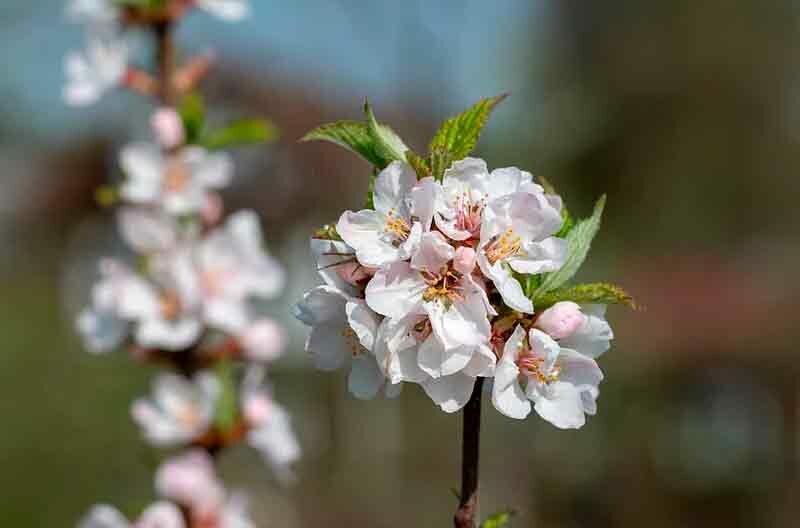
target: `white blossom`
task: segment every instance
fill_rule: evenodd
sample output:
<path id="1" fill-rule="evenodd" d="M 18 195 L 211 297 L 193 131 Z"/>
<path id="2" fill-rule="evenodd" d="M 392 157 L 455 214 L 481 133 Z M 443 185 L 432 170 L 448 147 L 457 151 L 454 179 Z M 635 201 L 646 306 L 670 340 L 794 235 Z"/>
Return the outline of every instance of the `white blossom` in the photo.
<path id="1" fill-rule="evenodd" d="M 114 507 L 102 504 L 95 505 L 79 523 L 79 528 L 186 528 L 183 516 L 178 508 L 173 504 L 161 500 L 149 506 L 135 522 L 130 522 Z"/>
<path id="2" fill-rule="evenodd" d="M 415 171 L 407 164 L 397 161 L 388 165 L 376 178 L 373 199 L 375 209 L 365 209 L 357 212 L 347 211 L 343 213 L 337 225 L 337 231 L 344 241 L 355 250 L 359 262 L 364 266 L 377 267 L 410 258 L 417 248 L 423 232 L 428 230 L 431 226 L 434 197 L 433 190 L 424 184 L 418 185 Z"/>
<path id="3" fill-rule="evenodd" d="M 242 20 L 250 14 L 249 0 L 196 0 L 197 6 L 226 21 L 233 22 L 237 22 Z"/>
<path id="4" fill-rule="evenodd" d="M 495 373 L 492 400 L 496 408 L 503 414 L 512 418 L 523 419 L 530 413 L 531 403 L 540 416 L 559 428 L 580 428 L 585 424 L 585 414 L 593 414 L 597 411 L 595 401 L 598 394 L 598 386 L 604 376 L 594 360 L 568 348 L 563 348 L 547 334 L 535 328 L 526 333 L 521 326 L 517 326 L 514 332 L 505 344 L 503 355 L 497 366 Z M 525 387 L 520 383 L 520 379 L 524 381 Z"/>
<path id="5" fill-rule="evenodd" d="M 164 154 L 157 145 L 149 143 L 133 143 L 124 147 L 120 155 L 120 164 L 126 176 L 120 190 L 121 197 L 134 204 L 162 206 L 170 214 L 183 215 L 201 212 L 206 206 L 212 191 L 221 189 L 227 186 L 231 179 L 233 166 L 230 157 L 224 153 L 211 153 L 199 146 L 188 146 L 173 154 Z"/>
<path id="6" fill-rule="evenodd" d="M 552 205 L 543 192 L 516 192 L 501 197 L 490 203 L 484 212 L 478 249 L 478 263 L 485 276 L 491 279 L 507 306 L 524 313 L 533 313 L 533 302 L 525 295 L 522 286 L 513 273 L 534 274 L 554 271 L 560 268 L 566 256 L 566 240 L 552 236 L 560 229 L 563 222 L 559 211 Z"/>
<path id="7" fill-rule="evenodd" d="M 84 106 L 92 104 L 98 100 L 107 92 L 120 85 L 124 79 L 127 69 L 129 46 L 124 40 L 113 38 L 91 38 L 88 43 L 85 51 L 68 53 L 64 60 L 64 67 L 67 79 L 63 92 L 63 97 L 66 103 L 72 106 Z"/>
<path id="8" fill-rule="evenodd" d="M 457 269 L 452 265 L 456 252 L 439 232 L 425 233 L 419 250 L 409 262 L 399 262 L 378 270 L 366 289 L 366 303 L 376 312 L 393 319 L 402 319 L 410 315 L 425 315 L 430 323 L 430 331 L 436 336 L 436 340 L 426 340 L 419 353 L 419 366 L 434 378 L 456 373 L 467 365 L 478 348 L 488 344 L 491 332 L 488 317 L 490 307 L 485 292 L 472 278 L 472 269 Z"/>
<path id="9" fill-rule="evenodd" d="M 375 338 L 380 322 L 378 315 L 373 312 L 363 300 L 349 297 L 335 288 L 326 285 L 318 287 L 305 294 L 303 300 L 297 305 L 295 315 L 304 323 L 312 327 L 304 349 L 312 356 L 316 368 L 324 370 L 335 370 L 349 362 L 348 390 L 356 397 L 362 399 L 372 399 L 387 383 L 371 351 L 375 343 Z M 397 395 L 397 387 L 385 386 L 387 396 Z"/>
<path id="10" fill-rule="evenodd" d="M 242 386 L 242 394 L 241 398 L 243 413 L 248 428 L 247 437 L 248 444 L 258 451 L 267 464 L 272 468 L 278 478 L 285 481 L 292 478 L 291 465 L 297 461 L 302 453 L 292 426 L 289 415 L 284 408 L 274 401 L 268 389 L 263 383 L 264 372 L 262 367 L 250 367 Z"/>
<path id="11" fill-rule="evenodd" d="M 206 515 L 215 513 L 222 507 L 225 497 L 225 491 L 214 470 L 214 463 L 210 456 L 203 449 L 193 449 L 168 459 L 159 466 L 155 476 L 155 486 L 159 495 L 185 507 L 191 511 L 193 516 Z"/>
<path id="12" fill-rule="evenodd" d="M 133 403 L 131 411 L 134 419 L 139 425 L 148 441 L 157 446 L 173 446 L 187 443 L 206 432 L 211 426 L 220 389 L 217 379 L 212 374 L 202 373 L 197 375 L 191 380 L 172 374 L 162 374 L 157 377 L 153 386 L 153 393 L 151 399 L 138 399 Z"/>
<path id="13" fill-rule="evenodd" d="M 281 265 L 265 251 L 261 229 L 257 215 L 251 211 L 240 211 L 230 216 L 224 226 L 213 231 L 198 246 L 194 256 L 194 263 L 197 269 L 198 293 L 202 298 L 204 317 L 208 324 L 223 331 L 245 334 L 254 321 L 247 301 L 252 298 L 274 298 L 279 294 L 285 284 L 285 274 Z"/>

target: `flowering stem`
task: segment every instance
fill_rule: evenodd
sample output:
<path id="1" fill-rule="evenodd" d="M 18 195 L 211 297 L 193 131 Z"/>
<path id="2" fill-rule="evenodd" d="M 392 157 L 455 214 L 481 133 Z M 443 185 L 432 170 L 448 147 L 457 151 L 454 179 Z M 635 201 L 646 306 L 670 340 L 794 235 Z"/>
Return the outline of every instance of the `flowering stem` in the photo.
<path id="1" fill-rule="evenodd" d="M 462 478 L 459 507 L 454 517 L 454 524 L 456 528 L 474 528 L 478 502 L 479 449 L 480 441 L 481 403 L 483 378 L 477 377 L 471 397 L 463 410 L 462 453 Z"/>
<path id="2" fill-rule="evenodd" d="M 170 107 L 175 106 L 175 92 L 173 82 L 173 78 L 175 70 L 175 50 L 173 36 L 172 32 L 174 23 L 170 20 L 156 22 L 153 26 L 157 42 L 157 55 L 160 86 L 159 94 L 162 104 Z"/>

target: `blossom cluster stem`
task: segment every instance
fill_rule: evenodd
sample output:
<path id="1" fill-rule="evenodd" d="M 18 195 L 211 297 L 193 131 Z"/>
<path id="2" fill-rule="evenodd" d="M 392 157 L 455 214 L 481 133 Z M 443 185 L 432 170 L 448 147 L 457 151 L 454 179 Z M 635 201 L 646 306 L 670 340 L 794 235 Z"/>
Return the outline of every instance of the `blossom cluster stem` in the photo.
<path id="1" fill-rule="evenodd" d="M 154 26 L 154 30 L 157 42 L 157 55 L 159 82 L 160 86 L 159 94 L 161 102 L 164 106 L 175 107 L 175 93 L 173 79 L 175 71 L 175 48 L 173 36 L 174 23 L 169 20 L 157 22 Z"/>
<path id="2" fill-rule="evenodd" d="M 479 456 L 480 446 L 481 411 L 482 388 L 484 379 L 479 376 L 476 380 L 472 394 L 462 412 L 463 418 L 462 441 L 462 477 L 459 506 L 454 517 L 455 528 L 474 528 L 478 505 Z"/>

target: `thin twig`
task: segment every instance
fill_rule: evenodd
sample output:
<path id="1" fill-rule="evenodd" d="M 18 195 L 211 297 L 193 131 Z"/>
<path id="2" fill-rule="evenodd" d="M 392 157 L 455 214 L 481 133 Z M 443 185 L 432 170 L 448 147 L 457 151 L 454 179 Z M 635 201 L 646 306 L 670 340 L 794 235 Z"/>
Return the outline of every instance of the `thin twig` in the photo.
<path id="1" fill-rule="evenodd" d="M 481 415 L 481 402 L 483 378 L 477 377 L 471 397 L 462 412 L 463 416 L 462 445 L 462 477 L 459 507 L 454 516 L 454 524 L 456 528 L 474 528 L 478 505 L 479 456 Z"/>

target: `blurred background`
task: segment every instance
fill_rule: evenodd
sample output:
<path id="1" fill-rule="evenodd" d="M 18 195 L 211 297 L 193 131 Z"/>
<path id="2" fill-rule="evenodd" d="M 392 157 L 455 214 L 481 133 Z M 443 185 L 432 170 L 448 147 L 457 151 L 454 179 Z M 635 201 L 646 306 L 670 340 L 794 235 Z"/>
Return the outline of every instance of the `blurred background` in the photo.
<path id="1" fill-rule="evenodd" d="M 318 123 L 359 116 L 364 97 L 419 152 L 440 122 L 480 98 L 509 90 L 513 95 L 495 113 L 477 151 L 492 167 L 514 165 L 548 177 L 564 195 L 572 211 L 585 216 L 600 193 L 609 193 L 607 212 L 583 278 L 606 279 L 627 287 L 646 311 L 609 310 L 617 341 L 600 363 L 606 374 L 597 415 L 580 431 L 558 431 L 542 420 L 510 421 L 486 405 L 482 452 L 482 514 L 513 506 L 518 527 L 786 527 L 798 525 L 798 444 L 800 397 L 796 343 L 800 337 L 800 207 L 800 9 L 794 0 L 552 1 L 414 0 L 395 2 L 253 0 L 254 17 L 235 27 L 197 13 L 177 33 L 183 52 L 217 49 L 221 65 L 201 88 L 218 120 L 244 115 L 270 116 L 282 130 L 282 140 L 267 147 L 237 151 L 238 181 L 226 195 L 231 209 L 251 206 L 262 213 L 270 248 L 293 272 L 287 293 L 271 308 L 292 330 L 291 349 L 272 374 L 278 399 L 292 412 L 305 452 L 296 486 L 282 490 L 245 447 L 225 454 L 221 470 L 233 487 L 248 487 L 259 526 L 449 527 L 459 478 L 459 416 L 441 413 L 416 386 L 397 400 L 362 402 L 347 396 L 343 376 L 315 372 L 302 351 L 306 330 L 290 318 L 293 303 L 318 280 L 306 246 L 311 230 L 362 204 L 369 166 L 330 144 L 296 144 L 296 139 Z M 115 152 L 123 142 L 148 135 L 147 105 L 128 94 L 114 94 L 88 110 L 68 109 L 60 100 L 63 54 L 82 45 L 81 28 L 65 24 L 61 0 L 5 0 L 0 7 L 0 417 L 0 526 L 71 527 L 93 502 L 107 501 L 133 513 L 154 498 L 151 479 L 159 454 L 144 445 L 127 412 L 131 399 L 146 392 L 152 371 L 134 365 L 123 353 L 93 358 L 83 350 L 72 328 L 76 311 L 86 302 L 95 259 L 121 248 L 109 214 L 93 203 L 93 188 L 119 176 Z"/>

